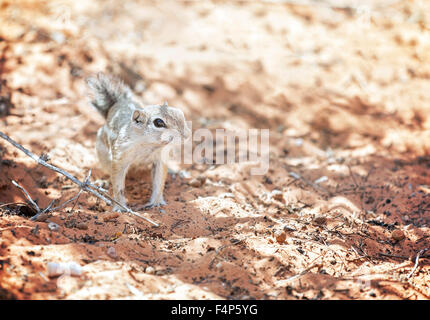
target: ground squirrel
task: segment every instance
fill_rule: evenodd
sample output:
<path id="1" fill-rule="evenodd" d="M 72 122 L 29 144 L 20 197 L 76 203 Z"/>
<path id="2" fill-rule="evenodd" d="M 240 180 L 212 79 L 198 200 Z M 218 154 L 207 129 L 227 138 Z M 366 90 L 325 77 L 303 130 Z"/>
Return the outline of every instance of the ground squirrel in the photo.
<path id="1" fill-rule="evenodd" d="M 134 96 L 130 88 L 118 79 L 100 73 L 96 76 L 87 79 L 87 83 L 92 92 L 92 99 L 91 104 L 106 118 L 106 122 L 98 131 L 97 135 L 96 148 L 99 160 L 103 170 L 110 175 L 114 199 L 123 205 L 127 205 L 124 192 L 125 178 L 129 167 L 134 164 L 152 164 L 152 194 L 149 202 L 142 207 L 147 208 L 164 205 L 163 193 L 167 172 L 167 166 L 164 160 L 163 152 L 169 144 L 185 140 L 190 136 L 191 132 L 185 121 L 184 113 L 179 109 L 168 106 L 166 102 L 162 105 L 144 105 Z M 120 206 L 115 206 L 114 211 L 121 211 Z"/>

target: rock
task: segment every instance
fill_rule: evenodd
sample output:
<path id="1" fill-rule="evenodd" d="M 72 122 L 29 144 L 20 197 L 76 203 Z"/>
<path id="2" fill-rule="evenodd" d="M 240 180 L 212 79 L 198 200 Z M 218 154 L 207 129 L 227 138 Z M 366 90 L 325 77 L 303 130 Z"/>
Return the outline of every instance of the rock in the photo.
<path id="1" fill-rule="evenodd" d="M 49 277 L 54 277 L 63 275 L 80 276 L 82 275 L 82 268 L 78 263 L 71 261 L 73 262 L 61 263 L 53 262 L 49 262 L 47 266 L 47 272 Z"/>
<path id="2" fill-rule="evenodd" d="M 112 258 L 115 259 L 119 258 L 118 257 L 116 251 L 114 247 L 109 247 L 107 250 L 107 255 Z"/>
<path id="3" fill-rule="evenodd" d="M 150 266 L 146 267 L 145 272 L 145 273 L 149 274 L 153 274 L 155 273 L 155 269 L 153 267 Z"/>
<path id="4" fill-rule="evenodd" d="M 286 238 L 287 235 L 286 235 L 285 231 L 281 230 L 278 230 L 274 232 L 274 236 L 276 240 L 279 244 L 281 244 L 285 242 Z"/>
<path id="5" fill-rule="evenodd" d="M 318 216 L 314 218 L 314 222 L 319 225 L 322 225 L 326 223 L 327 219 L 325 216 Z"/>
<path id="6" fill-rule="evenodd" d="M 391 237 L 395 240 L 398 241 L 402 241 L 401 240 L 405 239 L 405 235 L 403 231 L 399 230 L 395 230 L 391 233 Z"/>
<path id="7" fill-rule="evenodd" d="M 275 200 L 282 202 L 284 202 L 284 199 L 282 191 L 278 190 L 273 190 L 271 193 L 271 197 Z"/>
<path id="8" fill-rule="evenodd" d="M 48 228 L 52 231 L 58 231 L 59 229 L 59 225 L 53 222 L 51 222 L 48 224 Z"/>
<path id="9" fill-rule="evenodd" d="M 70 262 L 69 265 L 70 274 L 73 276 L 80 276 L 82 273 L 82 268 L 78 263 L 74 262 Z"/>
<path id="10" fill-rule="evenodd" d="M 66 269 L 63 263 L 49 262 L 47 266 L 47 272 L 49 277 L 53 277 L 58 276 L 64 274 Z"/>

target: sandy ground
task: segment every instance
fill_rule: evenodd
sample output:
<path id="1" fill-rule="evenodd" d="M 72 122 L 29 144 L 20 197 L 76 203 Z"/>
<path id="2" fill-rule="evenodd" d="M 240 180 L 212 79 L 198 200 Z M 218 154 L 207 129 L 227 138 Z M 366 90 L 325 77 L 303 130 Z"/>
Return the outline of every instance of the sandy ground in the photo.
<path id="1" fill-rule="evenodd" d="M 162 208 L 140 212 L 162 225 L 158 229 L 130 214 L 111 216 L 111 207 L 85 193 L 44 222 L 30 222 L 31 211 L 21 191 L 12 185 L 11 178 L 26 188 L 42 209 L 54 199 L 66 200 L 78 193 L 78 187 L 63 177 L 39 165 L 6 142 L 0 140 L 0 298 L 37 299 L 428 299 L 430 275 L 429 255 L 430 237 L 429 169 L 430 165 L 430 3 L 426 1 L 361 1 L 359 8 L 356 1 L 111 1 L 0 1 L 0 94 L 1 130 L 38 155 L 48 154 L 51 162 L 83 180 L 92 168 L 92 181 L 108 178 L 99 170 L 94 146 L 97 131 L 104 121 L 88 104 L 85 77 L 101 70 L 121 77 L 140 96 L 151 104 L 167 101 L 183 110 L 195 129 L 270 128 L 270 169 L 265 176 L 250 176 L 250 163 L 215 165 L 194 164 L 181 166 L 192 178 L 169 174 L 165 194 L 168 205 Z M 126 194 L 132 209 L 148 201 L 151 185 L 149 173 L 140 171 L 127 177 Z M 47 277 L 47 263 L 71 261 L 81 264 L 84 273 L 79 277 Z M 189 179 L 202 177 L 203 185 L 195 186 Z M 49 221 L 60 225 L 57 231 L 48 229 Z M 422 256 L 413 268 L 419 251 Z"/>

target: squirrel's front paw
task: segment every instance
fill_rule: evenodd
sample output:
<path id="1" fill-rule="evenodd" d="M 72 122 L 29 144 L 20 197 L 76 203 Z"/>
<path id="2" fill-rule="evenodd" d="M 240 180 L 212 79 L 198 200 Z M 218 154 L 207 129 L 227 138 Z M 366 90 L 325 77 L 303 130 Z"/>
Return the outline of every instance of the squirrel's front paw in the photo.
<path id="1" fill-rule="evenodd" d="M 102 188 L 106 193 L 109 188 L 109 181 L 107 180 L 99 179 L 94 182 L 95 185 L 101 188 Z"/>
<path id="2" fill-rule="evenodd" d="M 166 205 L 166 202 L 163 200 L 162 200 L 158 202 L 151 202 L 151 201 L 140 207 L 142 209 L 150 209 L 156 207 L 158 207 Z"/>

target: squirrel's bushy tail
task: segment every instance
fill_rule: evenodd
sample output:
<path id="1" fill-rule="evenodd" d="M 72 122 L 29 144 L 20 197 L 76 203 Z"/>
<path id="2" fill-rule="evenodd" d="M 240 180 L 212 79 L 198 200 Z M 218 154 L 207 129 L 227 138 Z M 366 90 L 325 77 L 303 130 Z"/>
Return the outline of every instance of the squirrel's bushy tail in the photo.
<path id="1" fill-rule="evenodd" d="M 132 97 L 132 93 L 129 87 L 120 80 L 106 75 L 102 73 L 98 73 L 95 77 L 89 77 L 87 80 L 87 84 L 90 89 L 92 94 L 91 104 L 106 118 L 110 108 L 121 99 L 129 99 Z"/>

